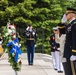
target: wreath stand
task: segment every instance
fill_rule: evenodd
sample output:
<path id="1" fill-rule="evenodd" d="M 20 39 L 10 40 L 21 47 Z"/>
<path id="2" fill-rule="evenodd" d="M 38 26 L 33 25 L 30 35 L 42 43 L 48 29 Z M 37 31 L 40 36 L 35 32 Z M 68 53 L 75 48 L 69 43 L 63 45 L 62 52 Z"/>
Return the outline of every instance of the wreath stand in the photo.
<path id="1" fill-rule="evenodd" d="M 18 75 L 18 71 L 13 70 L 15 71 L 15 75 Z"/>

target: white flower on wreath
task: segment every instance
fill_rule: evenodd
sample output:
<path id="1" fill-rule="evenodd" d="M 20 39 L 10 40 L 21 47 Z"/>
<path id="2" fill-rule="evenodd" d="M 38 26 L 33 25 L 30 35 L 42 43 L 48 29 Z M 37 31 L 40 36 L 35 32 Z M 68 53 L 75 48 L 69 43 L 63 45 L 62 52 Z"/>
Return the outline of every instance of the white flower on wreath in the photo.
<path id="1" fill-rule="evenodd" d="M 11 29 L 16 29 L 14 25 L 13 26 L 12 24 Z"/>
<path id="2" fill-rule="evenodd" d="M 21 59 L 20 57 L 18 60 L 18 64 L 21 60 Z"/>
<path id="3" fill-rule="evenodd" d="M 13 38 L 16 38 L 16 35 L 14 35 Z"/>
<path id="4" fill-rule="evenodd" d="M 19 44 L 18 47 L 21 47 L 21 44 Z"/>
<path id="5" fill-rule="evenodd" d="M 8 29 L 8 34 L 11 35 L 12 34 L 12 30 L 10 29 Z"/>
<path id="6" fill-rule="evenodd" d="M 15 53 L 12 53 L 13 58 L 15 55 Z"/>
<path id="7" fill-rule="evenodd" d="M 6 33 L 4 37 L 8 36 L 9 34 L 10 33 Z"/>
<path id="8" fill-rule="evenodd" d="M 19 53 L 18 58 L 18 62 L 22 61 L 21 60 L 21 55 Z"/>

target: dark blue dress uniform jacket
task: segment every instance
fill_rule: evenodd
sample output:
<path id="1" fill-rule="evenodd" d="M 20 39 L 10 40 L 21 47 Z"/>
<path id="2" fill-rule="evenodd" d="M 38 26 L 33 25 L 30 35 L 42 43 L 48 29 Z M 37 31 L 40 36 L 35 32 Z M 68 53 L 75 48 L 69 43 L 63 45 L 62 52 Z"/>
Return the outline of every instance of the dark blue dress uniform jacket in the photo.
<path id="1" fill-rule="evenodd" d="M 66 38 L 64 50 L 64 57 L 66 58 L 70 58 L 71 55 L 76 55 L 76 19 L 74 19 L 70 24 L 66 26 Z"/>
<path id="2" fill-rule="evenodd" d="M 55 38 L 54 34 L 50 36 L 50 40 L 49 40 L 51 47 L 51 52 L 54 52 L 56 50 L 52 48 L 55 47 Z"/>
<path id="3" fill-rule="evenodd" d="M 37 39 L 36 35 L 36 31 L 35 33 L 32 29 L 32 31 L 25 31 L 24 36 L 25 34 L 26 40 L 25 45 L 30 46 L 34 46 L 36 42 L 36 37 Z M 29 40 L 29 39 L 33 39 L 34 40 Z M 33 33 L 34 33 L 34 34 L 33 35 Z"/>
<path id="4" fill-rule="evenodd" d="M 51 47 L 51 52 L 58 51 L 58 50 L 56 49 L 60 47 L 59 43 L 56 43 L 55 40 L 55 35 L 54 34 L 50 36 L 50 40 L 49 40 Z M 52 48 L 55 47 L 55 49 Z"/>

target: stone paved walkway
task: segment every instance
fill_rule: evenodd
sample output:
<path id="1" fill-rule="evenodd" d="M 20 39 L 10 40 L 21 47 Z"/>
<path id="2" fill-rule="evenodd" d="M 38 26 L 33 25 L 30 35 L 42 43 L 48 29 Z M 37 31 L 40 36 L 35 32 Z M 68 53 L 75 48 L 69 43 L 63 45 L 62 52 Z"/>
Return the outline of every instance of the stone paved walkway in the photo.
<path id="1" fill-rule="evenodd" d="M 27 54 L 25 53 L 23 54 L 22 55 L 22 67 L 20 72 L 18 72 L 18 75 L 64 75 L 64 73 L 56 73 L 58 72 L 54 70 L 52 64 L 52 57 L 50 55 L 38 53 L 35 53 L 34 64 L 33 66 L 29 66 L 27 62 Z M 5 59 L 0 61 L 0 75 L 15 75 L 15 72 L 14 71 L 9 64 L 7 58 L 8 60 L 7 54 L 5 54 Z"/>

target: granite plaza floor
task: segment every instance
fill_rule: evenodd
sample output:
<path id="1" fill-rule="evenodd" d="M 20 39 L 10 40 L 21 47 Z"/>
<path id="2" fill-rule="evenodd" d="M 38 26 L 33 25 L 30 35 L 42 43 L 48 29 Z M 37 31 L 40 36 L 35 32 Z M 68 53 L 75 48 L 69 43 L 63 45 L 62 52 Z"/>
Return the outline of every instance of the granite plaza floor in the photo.
<path id="1" fill-rule="evenodd" d="M 52 57 L 50 55 L 38 53 L 35 53 L 34 64 L 33 66 L 29 66 L 27 62 L 27 54 L 25 53 L 23 53 L 21 57 L 22 59 L 22 67 L 20 72 L 18 72 L 18 75 L 64 75 L 64 73 L 59 73 L 53 69 L 52 62 Z M 8 62 L 8 57 L 6 53 L 5 55 L 5 59 L 0 61 L 0 75 L 15 75 L 15 73 L 11 66 L 10 66 Z"/>

